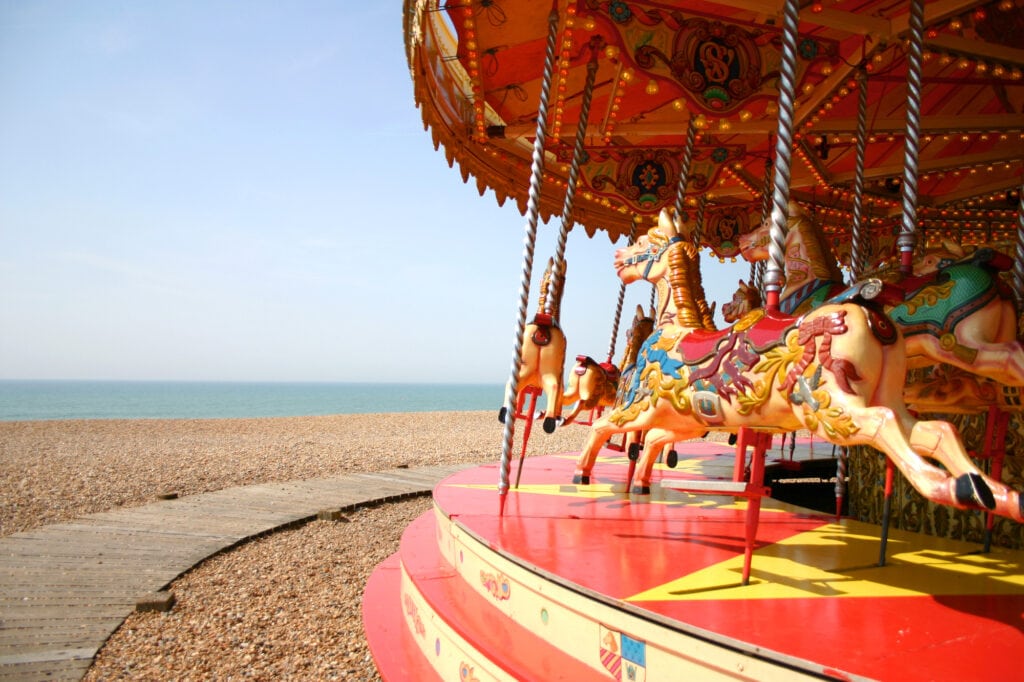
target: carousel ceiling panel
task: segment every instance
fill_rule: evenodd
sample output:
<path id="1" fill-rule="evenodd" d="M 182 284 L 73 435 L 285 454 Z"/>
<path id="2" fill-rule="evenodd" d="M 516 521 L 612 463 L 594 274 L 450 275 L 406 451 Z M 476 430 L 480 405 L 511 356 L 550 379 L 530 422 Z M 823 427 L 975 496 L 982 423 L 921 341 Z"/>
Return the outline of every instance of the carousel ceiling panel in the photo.
<path id="1" fill-rule="evenodd" d="M 568 0 L 549 3 L 505 0 L 406 0 L 406 41 L 418 106 L 435 139 L 467 180 L 472 176 L 482 194 L 490 187 L 501 202 L 510 197 L 525 209 L 552 10 L 555 14 L 554 59 L 546 118 L 544 169 L 540 206 L 544 218 L 561 214 L 578 127 L 585 124 L 574 219 L 589 232 L 604 230 L 614 239 L 630 231 L 635 215 L 647 220 L 675 200 L 687 128 L 692 119 L 699 131 L 685 191 L 688 208 L 706 202 L 705 242 L 721 256 L 735 256 L 734 234 L 760 221 L 764 187 L 777 133 L 782 3 L 777 0 L 739 0 L 731 3 Z M 945 0 L 926 3 L 921 90 L 918 219 L 926 234 L 997 240 L 1014 231 L 1024 162 L 1024 0 L 1001 0 L 985 3 Z M 810 205 L 838 241 L 849 230 L 855 174 L 860 82 L 866 87 L 864 192 L 868 229 L 883 233 L 899 229 L 907 127 L 908 3 L 877 0 L 825 0 L 802 3 L 797 44 L 794 152 L 790 182 L 791 196 Z M 589 120 L 580 123 L 590 63 L 595 67 Z"/>

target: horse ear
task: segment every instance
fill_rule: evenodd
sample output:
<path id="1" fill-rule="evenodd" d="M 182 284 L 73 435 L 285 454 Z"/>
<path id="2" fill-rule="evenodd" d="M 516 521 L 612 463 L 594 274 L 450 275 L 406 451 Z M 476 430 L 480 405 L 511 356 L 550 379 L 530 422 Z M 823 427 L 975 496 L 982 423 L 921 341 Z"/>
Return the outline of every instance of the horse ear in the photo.
<path id="1" fill-rule="evenodd" d="M 943 239 L 942 242 L 944 248 L 958 258 L 963 258 L 965 254 L 963 249 L 961 245 L 955 243 L 947 239 Z"/>
<path id="2" fill-rule="evenodd" d="M 665 207 L 659 212 L 658 221 L 658 227 L 666 237 L 671 237 L 677 233 L 675 222 L 670 212 L 670 207 Z"/>

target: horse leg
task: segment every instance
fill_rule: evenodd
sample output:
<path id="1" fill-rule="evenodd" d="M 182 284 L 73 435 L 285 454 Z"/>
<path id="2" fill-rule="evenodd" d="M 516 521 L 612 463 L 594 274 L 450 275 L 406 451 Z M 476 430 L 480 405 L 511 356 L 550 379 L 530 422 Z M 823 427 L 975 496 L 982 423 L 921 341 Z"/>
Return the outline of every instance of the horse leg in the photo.
<path id="1" fill-rule="evenodd" d="M 542 382 L 545 396 L 547 403 L 543 425 L 543 430 L 547 433 L 553 433 L 557 424 L 557 419 L 561 416 L 562 402 L 562 392 L 561 377 L 553 373 L 547 373 L 542 378 Z"/>
<path id="2" fill-rule="evenodd" d="M 963 368 L 968 371 L 989 377 L 1003 384 L 1015 386 L 1024 386 L 1024 347 L 1020 342 L 1010 341 L 1001 344 L 993 343 L 984 343 L 977 346 L 977 355 L 973 362 Z"/>
<path id="3" fill-rule="evenodd" d="M 632 486 L 632 493 L 642 495 L 650 494 L 650 485 L 653 466 L 658 456 L 666 445 L 670 445 L 675 441 L 674 432 L 661 428 L 652 428 L 646 434 L 644 446 L 633 477 Z"/>
<path id="4" fill-rule="evenodd" d="M 917 422 L 902 408 L 899 413 L 887 407 L 875 406 L 855 406 L 846 401 L 846 407 L 859 431 L 850 438 L 838 439 L 838 445 L 866 444 L 884 452 L 918 492 L 924 497 L 937 503 L 960 508 L 992 509 L 994 505 L 991 492 L 981 478 L 966 474 L 954 477 L 948 472 L 930 463 L 915 450 L 907 436 Z"/>
<path id="5" fill-rule="evenodd" d="M 572 423 L 576 417 L 583 408 L 583 401 L 577 399 L 575 407 L 564 417 L 562 422 L 562 426 L 564 426 Z"/>
<path id="6" fill-rule="evenodd" d="M 619 433 L 629 429 L 620 429 L 616 427 L 606 418 L 602 418 L 592 425 L 587 438 L 578 458 L 573 480 L 573 484 L 589 484 L 592 469 L 598 452 L 612 434 Z"/>
<path id="7" fill-rule="evenodd" d="M 937 460 L 958 480 L 966 480 L 979 489 L 985 507 L 991 509 L 994 513 L 1019 521 L 1024 521 L 1024 501 L 1019 492 L 984 474 L 968 456 L 954 427 L 950 423 L 939 421 L 923 421 L 915 424 L 910 436 L 911 445 L 918 453 Z M 982 485 L 990 491 L 986 497 Z"/>
<path id="8" fill-rule="evenodd" d="M 908 355 L 926 356 L 936 361 L 952 365 L 972 374 L 989 378 L 999 383 L 1014 386 L 1024 386 L 1024 345 L 1017 341 L 993 342 L 971 338 L 967 335 L 948 336 L 946 348 L 940 338 L 927 334 L 919 334 L 907 338 Z"/>

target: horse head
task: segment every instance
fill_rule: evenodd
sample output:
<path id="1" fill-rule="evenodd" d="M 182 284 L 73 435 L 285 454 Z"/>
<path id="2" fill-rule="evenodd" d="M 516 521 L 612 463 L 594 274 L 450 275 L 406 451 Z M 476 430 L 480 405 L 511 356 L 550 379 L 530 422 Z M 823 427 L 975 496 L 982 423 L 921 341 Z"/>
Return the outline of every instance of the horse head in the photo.
<path id="1" fill-rule="evenodd" d="M 943 239 L 940 246 L 926 249 L 923 255 L 913 263 L 913 271 L 916 276 L 923 276 L 937 271 L 963 259 L 966 255 L 962 247 L 949 240 Z"/>
<path id="2" fill-rule="evenodd" d="M 668 260 L 667 255 L 670 245 L 689 238 L 691 232 L 679 219 L 672 207 L 666 207 L 660 212 L 657 226 L 653 227 L 633 244 L 617 250 L 614 259 L 614 264 L 617 275 L 624 282 L 628 284 L 642 279 L 654 283 L 666 277 L 668 270 Z"/>
<path id="3" fill-rule="evenodd" d="M 627 333 L 625 350 L 619 366 L 620 370 L 624 370 L 635 363 L 640 348 L 644 341 L 653 333 L 655 325 L 655 312 L 652 308 L 649 314 L 645 314 L 642 306 L 637 305 L 633 323 Z"/>
<path id="4" fill-rule="evenodd" d="M 739 320 L 751 310 L 762 307 L 762 301 L 759 291 L 742 280 L 739 280 L 739 287 L 733 296 L 731 302 L 723 304 L 722 311 L 724 319 L 730 324 Z"/>

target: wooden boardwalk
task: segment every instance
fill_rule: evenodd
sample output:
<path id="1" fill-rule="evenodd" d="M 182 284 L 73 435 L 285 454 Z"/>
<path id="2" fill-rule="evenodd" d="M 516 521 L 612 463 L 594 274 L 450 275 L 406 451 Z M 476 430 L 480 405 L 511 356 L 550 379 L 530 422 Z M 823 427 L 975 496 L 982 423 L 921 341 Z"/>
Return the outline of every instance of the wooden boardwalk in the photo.
<path id="1" fill-rule="evenodd" d="M 324 510 L 348 510 L 368 504 L 393 501 L 429 492 L 439 480 L 469 465 L 454 465 L 354 474 L 331 478 L 240 487 L 82 517 L 72 522 L 53 525 L 0 538 L 0 680 L 80 680 L 101 647 L 142 599 L 150 597 L 203 560 L 252 537 L 312 518 Z"/>

